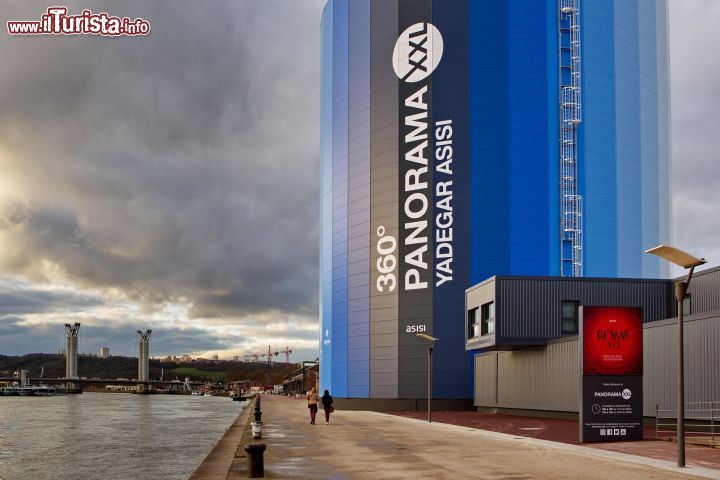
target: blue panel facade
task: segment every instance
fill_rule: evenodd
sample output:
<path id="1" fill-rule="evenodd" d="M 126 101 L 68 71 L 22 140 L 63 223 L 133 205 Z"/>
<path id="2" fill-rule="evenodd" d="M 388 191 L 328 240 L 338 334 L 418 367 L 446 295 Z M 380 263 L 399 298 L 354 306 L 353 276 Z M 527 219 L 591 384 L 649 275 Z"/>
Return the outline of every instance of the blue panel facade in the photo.
<path id="1" fill-rule="evenodd" d="M 656 41 L 656 0 L 639 0 L 638 19 L 638 39 L 640 106 L 640 156 L 641 210 L 640 214 L 641 224 L 641 249 L 646 250 L 660 244 L 659 205 L 659 197 L 658 138 L 659 125 L 658 118 L 658 91 Z M 660 259 L 649 254 L 641 257 L 643 276 L 657 279 L 660 275 Z"/>
<path id="2" fill-rule="evenodd" d="M 340 398 L 421 398 L 426 375 L 424 344 L 414 334 L 422 331 L 441 338 L 435 349 L 434 387 L 437 398 L 470 398 L 469 360 L 464 351 L 465 332 L 464 289 L 494 275 L 561 275 L 561 129 L 560 86 L 567 84 L 560 18 L 557 0 L 514 0 L 506 2 L 459 0 L 450 8 L 439 0 L 329 0 L 322 19 L 321 166 L 322 186 L 321 283 L 321 386 Z M 577 125 L 577 189 L 582 198 L 582 275 L 589 277 L 666 278 L 670 268 L 642 251 L 671 239 L 667 9 L 667 0 L 600 1 L 576 0 L 580 14 L 581 123 Z M 453 282 L 443 285 L 434 274 L 451 248 Z M 425 64 L 428 46 L 438 44 L 431 26 L 441 34 L 444 52 L 436 65 Z M 411 79 L 412 69 L 401 74 L 403 55 L 430 72 Z M 452 232 L 437 228 L 438 216 L 452 211 Z M 442 147 L 450 147 L 452 167 L 438 169 Z M 452 143 L 438 132 L 441 125 L 452 126 Z M 451 199 L 438 203 L 446 186 L 452 185 Z M 407 280 L 418 272 L 421 286 Z"/>
<path id="3" fill-rule="evenodd" d="M 511 259 L 508 232 L 510 223 L 509 168 L 509 112 L 507 107 L 509 90 L 508 21 L 508 2 L 496 2 L 491 6 L 483 2 L 471 1 L 468 6 L 469 36 L 469 57 L 468 61 L 470 102 L 471 193 L 471 266 L 470 285 L 475 284 L 499 272 L 509 272 Z"/>
<path id="4" fill-rule="evenodd" d="M 331 345 L 333 367 L 331 376 L 333 392 L 340 397 L 347 397 L 348 333 L 348 117 L 349 112 L 348 103 L 349 84 L 348 75 L 348 0 L 334 0 L 333 13 L 332 88 L 332 183 L 333 187 L 332 202 L 332 289 L 333 327 Z"/>
<path id="5" fill-rule="evenodd" d="M 560 183 L 560 171 L 559 167 L 560 149 L 560 143 L 555 133 L 560 123 L 560 107 L 557 98 L 560 79 L 557 57 L 551 55 L 558 50 L 557 34 L 558 30 L 558 16 L 552 14 L 557 5 L 556 0 L 546 0 L 546 17 L 545 21 L 546 29 L 545 39 L 547 56 L 547 61 L 545 65 L 547 81 L 545 86 L 547 98 L 547 130 L 548 134 L 545 140 L 547 152 L 545 166 L 547 173 L 547 215 L 545 220 L 548 227 L 545 232 L 547 239 L 548 248 L 545 253 L 547 272 L 559 271 L 560 259 L 560 240 L 557 229 L 551 227 L 557 225 L 560 215 L 560 192 L 557 187 Z"/>
<path id="6" fill-rule="evenodd" d="M 332 68 L 333 6 L 331 1 L 325 7 L 321 23 L 321 155 L 320 159 L 321 181 L 321 207 L 320 216 L 321 220 L 320 243 L 320 327 L 321 331 L 320 348 L 320 375 L 326 388 L 332 389 L 332 379 L 333 357 L 331 348 L 333 323 L 332 312 L 332 201 L 333 190 L 332 173 L 332 132 L 333 128 L 332 115 Z"/>
<path id="7" fill-rule="evenodd" d="M 370 303 L 369 295 L 370 269 L 370 64 L 370 2 L 351 2 L 349 6 L 348 65 L 349 88 L 348 99 L 349 110 L 348 131 L 348 293 L 348 396 L 355 398 L 369 397 Z"/>
<path id="8" fill-rule="evenodd" d="M 657 164 L 658 172 L 658 219 L 659 235 L 658 244 L 672 244 L 671 234 L 672 228 L 672 208 L 670 182 L 670 100 L 669 79 L 668 10 L 668 0 L 656 0 L 655 5 L 656 20 L 655 43 L 656 52 L 657 110 L 658 130 L 657 134 L 658 150 Z M 670 278 L 670 266 L 668 262 L 662 262 L 658 258 L 659 268 L 659 278 Z"/>
<path id="9" fill-rule="evenodd" d="M 614 13 L 612 1 L 604 2 L 583 2 L 581 13 L 583 99 L 583 119 L 579 131 L 579 146 L 580 192 L 584 200 L 584 272 L 586 276 L 603 277 L 617 277 L 617 233 L 618 229 L 617 208 L 616 128 L 615 73 Z"/>
<path id="10" fill-rule="evenodd" d="M 556 48 L 548 52 L 547 37 L 549 33 L 557 39 L 557 32 L 548 32 L 546 19 L 556 12 L 556 6 L 549 7 L 545 1 L 529 0 L 516 0 L 508 3 L 508 84 L 509 142 L 508 146 L 509 180 L 509 227 L 507 233 L 510 259 L 509 272 L 528 275 L 559 275 L 559 264 L 548 265 L 548 252 L 559 250 L 557 221 L 548 222 L 549 194 L 558 190 L 557 183 L 549 183 L 547 163 L 559 164 L 557 157 L 548 158 L 547 138 L 557 135 L 557 123 L 548 123 L 548 106 L 557 104 L 556 95 L 548 97 L 548 63 L 557 71 Z"/>
<path id="11" fill-rule="evenodd" d="M 615 161 L 616 167 L 617 203 L 617 275 L 625 278 L 642 277 L 642 246 L 641 193 L 640 130 L 640 93 L 639 89 L 640 73 L 639 64 L 638 3 L 615 0 L 614 30 L 615 58 L 615 92 L 616 152 Z"/>

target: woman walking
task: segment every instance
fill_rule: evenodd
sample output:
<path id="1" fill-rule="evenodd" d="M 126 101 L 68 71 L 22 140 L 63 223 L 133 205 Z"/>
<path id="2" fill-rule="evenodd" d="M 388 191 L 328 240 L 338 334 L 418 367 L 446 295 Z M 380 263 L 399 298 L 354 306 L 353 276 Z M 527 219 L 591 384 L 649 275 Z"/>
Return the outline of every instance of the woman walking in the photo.
<path id="1" fill-rule="evenodd" d="M 333 399 L 328 390 L 326 389 L 322 398 L 321 401 L 323 405 L 325 416 L 327 426 L 329 423 L 330 417 L 330 413 L 334 411 L 333 403 Z"/>
<path id="2" fill-rule="evenodd" d="M 316 414 L 318 409 L 318 395 L 316 389 L 313 387 L 307 394 L 308 407 L 310 412 L 310 424 L 315 425 Z"/>

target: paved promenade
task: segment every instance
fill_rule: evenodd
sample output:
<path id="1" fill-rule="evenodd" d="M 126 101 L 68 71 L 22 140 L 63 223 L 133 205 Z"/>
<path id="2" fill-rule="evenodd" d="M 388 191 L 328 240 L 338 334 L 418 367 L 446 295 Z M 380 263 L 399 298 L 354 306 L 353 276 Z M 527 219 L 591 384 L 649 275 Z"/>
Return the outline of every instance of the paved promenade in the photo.
<path id="1" fill-rule="evenodd" d="M 444 411 L 433 413 L 433 420 L 437 422 L 510 434 L 516 436 L 529 437 L 576 445 L 580 445 L 578 436 L 579 422 L 575 420 L 530 417 L 500 414 L 488 414 L 469 411 Z M 654 426 L 645 426 L 645 441 L 637 442 L 610 442 L 593 444 L 592 447 L 622 453 L 626 453 L 675 462 L 677 457 L 677 443 L 655 439 L 656 432 Z M 711 468 L 720 471 L 720 448 L 687 444 L 686 449 L 687 465 Z M 426 412 L 400 412 L 394 414 L 419 419 L 426 419 Z M 698 439 L 688 438 L 688 443 Z"/>
<path id="2" fill-rule="evenodd" d="M 720 471 L 696 467 L 680 472 L 669 462 L 591 448 L 474 429 L 466 427 L 438 423 L 428 424 L 419 420 L 371 412 L 337 411 L 328 426 L 319 412 L 317 426 L 310 425 L 305 402 L 280 396 L 264 395 L 262 399 L 263 423 L 263 443 L 268 444 L 265 456 L 265 478 L 361 479 L 580 479 L 630 478 L 635 479 L 720 478 Z M 245 478 L 244 458 L 237 458 L 226 479 Z"/>

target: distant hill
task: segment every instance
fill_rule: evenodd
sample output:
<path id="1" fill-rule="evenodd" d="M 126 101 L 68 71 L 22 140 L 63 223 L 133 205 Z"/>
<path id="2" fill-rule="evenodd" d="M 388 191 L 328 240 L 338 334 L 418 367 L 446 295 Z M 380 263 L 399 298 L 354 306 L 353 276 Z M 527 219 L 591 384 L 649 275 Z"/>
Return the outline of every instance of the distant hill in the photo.
<path id="1" fill-rule="evenodd" d="M 150 359 L 150 379 L 160 379 L 162 369 L 164 369 L 164 380 L 171 380 L 177 378 L 182 380 L 186 377 L 200 381 L 220 381 L 224 383 L 236 380 L 249 380 L 265 384 L 267 364 L 262 362 L 216 361 L 195 361 L 188 363 L 163 362 Z M 65 376 L 65 355 L 33 353 L 21 356 L 8 356 L 0 355 L 0 377 L 21 369 L 29 370 L 31 377 L 39 377 L 44 366 L 44 376 L 48 378 L 56 378 Z M 79 376 L 90 378 L 94 377 L 114 379 L 119 378 L 137 379 L 138 359 L 134 357 L 113 356 L 108 358 L 80 355 L 78 359 Z M 280 383 L 283 376 L 298 367 L 295 363 L 286 368 L 284 363 L 273 364 L 273 383 Z"/>

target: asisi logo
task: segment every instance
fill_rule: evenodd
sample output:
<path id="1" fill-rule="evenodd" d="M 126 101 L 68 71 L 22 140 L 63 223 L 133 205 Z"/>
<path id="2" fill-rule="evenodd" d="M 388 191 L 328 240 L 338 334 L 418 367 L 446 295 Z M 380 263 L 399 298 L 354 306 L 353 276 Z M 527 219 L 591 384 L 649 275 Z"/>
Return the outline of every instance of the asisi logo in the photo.
<path id="1" fill-rule="evenodd" d="M 428 77 L 435 69 L 441 60 L 443 52 L 443 39 L 438 29 L 430 23 L 422 22 L 408 27 L 399 37 L 395 45 L 393 53 L 393 67 L 396 74 L 403 81 L 413 83 L 420 81 Z"/>

